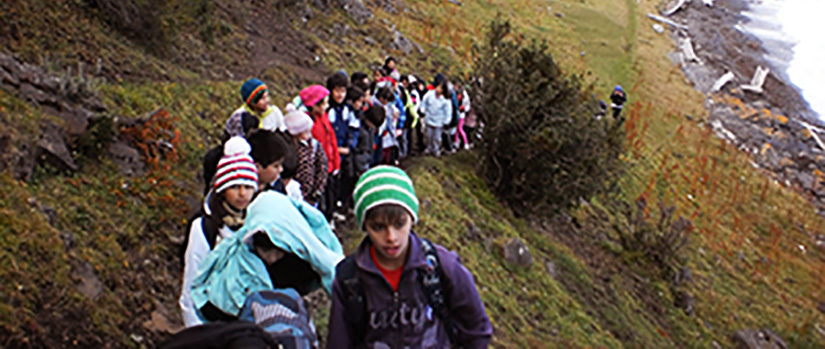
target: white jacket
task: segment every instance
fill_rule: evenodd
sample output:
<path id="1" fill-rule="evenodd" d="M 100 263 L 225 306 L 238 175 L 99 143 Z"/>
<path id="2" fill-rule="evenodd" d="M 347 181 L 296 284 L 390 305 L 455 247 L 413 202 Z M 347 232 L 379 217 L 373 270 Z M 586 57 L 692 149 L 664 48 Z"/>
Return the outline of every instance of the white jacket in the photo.
<path id="1" fill-rule="evenodd" d="M 184 270 L 182 287 L 179 302 L 186 328 L 202 324 L 203 322 L 199 317 L 193 303 L 190 292 L 193 279 L 198 273 L 198 269 L 203 261 L 211 250 L 201 225 L 204 215 L 192 221 L 189 237 L 184 259 Z M 219 232 L 216 238 L 215 247 L 223 239 L 230 237 L 235 232 L 225 225 L 217 231 Z M 204 209 L 209 215 L 209 209 L 205 199 Z"/>

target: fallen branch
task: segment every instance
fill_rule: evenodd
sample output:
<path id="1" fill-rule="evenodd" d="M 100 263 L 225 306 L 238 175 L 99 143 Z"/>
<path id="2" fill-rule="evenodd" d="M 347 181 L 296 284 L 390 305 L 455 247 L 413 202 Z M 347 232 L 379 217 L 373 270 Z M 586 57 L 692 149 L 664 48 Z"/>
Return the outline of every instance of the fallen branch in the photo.
<path id="1" fill-rule="evenodd" d="M 734 74 L 731 72 L 727 72 L 715 82 L 711 90 L 715 92 L 719 91 L 723 86 L 735 78 Z"/>
<path id="2" fill-rule="evenodd" d="M 647 16 L 651 19 L 661 22 L 680 29 L 687 30 L 688 30 L 688 27 L 684 25 L 679 24 L 673 21 L 663 17 L 653 14 L 648 14 Z"/>
<path id="3" fill-rule="evenodd" d="M 807 128 L 814 139 L 823 150 L 824 152 L 825 150 L 825 144 L 820 138 L 817 134 L 817 129 L 816 129 L 811 125 L 807 123 L 803 122 L 801 122 L 802 125 Z"/>
<path id="4" fill-rule="evenodd" d="M 746 85 L 741 85 L 740 88 L 746 90 L 757 93 L 762 93 L 763 89 L 762 87 L 764 83 L 766 78 L 770 71 L 770 69 L 759 66 L 756 70 L 750 84 Z"/>
<path id="5" fill-rule="evenodd" d="M 696 55 L 692 45 L 691 39 L 690 38 L 686 38 L 682 41 L 681 45 L 681 49 L 683 53 L 685 58 L 689 61 L 694 61 L 700 64 L 701 64 L 701 62 L 697 55 Z"/>
<path id="6" fill-rule="evenodd" d="M 681 9 L 683 6 L 687 1 L 688 0 L 679 0 L 677 4 L 673 7 L 663 12 L 662 14 L 667 17 L 671 16 L 674 13 Z"/>

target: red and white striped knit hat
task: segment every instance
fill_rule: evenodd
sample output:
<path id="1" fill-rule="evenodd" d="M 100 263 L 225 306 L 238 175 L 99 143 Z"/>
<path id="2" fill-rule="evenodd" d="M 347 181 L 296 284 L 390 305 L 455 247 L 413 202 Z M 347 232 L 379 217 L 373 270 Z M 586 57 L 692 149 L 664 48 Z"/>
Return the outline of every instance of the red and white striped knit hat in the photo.
<path id="1" fill-rule="evenodd" d="M 235 185 L 245 185 L 253 187 L 256 191 L 258 188 L 258 179 L 257 168 L 253 160 L 250 155 L 251 147 L 243 137 L 236 136 L 229 139 L 224 146 L 224 155 L 219 161 L 214 179 L 214 187 L 217 194 Z"/>

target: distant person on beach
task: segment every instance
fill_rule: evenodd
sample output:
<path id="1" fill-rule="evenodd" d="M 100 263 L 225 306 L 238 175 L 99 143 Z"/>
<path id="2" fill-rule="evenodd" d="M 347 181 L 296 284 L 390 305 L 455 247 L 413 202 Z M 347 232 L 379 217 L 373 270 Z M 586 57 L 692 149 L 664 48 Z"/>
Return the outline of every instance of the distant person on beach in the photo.
<path id="1" fill-rule="evenodd" d="M 356 251 L 337 265 L 332 288 L 332 305 L 329 318 L 327 348 L 486 348 L 490 342 L 493 330 L 471 273 L 460 263 L 458 255 L 415 234 L 411 229 L 418 220 L 419 204 L 412 182 L 403 170 L 390 166 L 381 166 L 368 170 L 358 181 L 354 195 L 357 228 L 367 233 Z"/>
<path id="2" fill-rule="evenodd" d="M 623 108 L 623 104 L 627 101 L 627 96 L 623 89 L 622 89 L 621 85 L 617 85 L 614 89 L 610 96 L 611 103 L 611 107 L 613 111 L 613 115 L 614 119 L 618 119 L 621 112 Z"/>

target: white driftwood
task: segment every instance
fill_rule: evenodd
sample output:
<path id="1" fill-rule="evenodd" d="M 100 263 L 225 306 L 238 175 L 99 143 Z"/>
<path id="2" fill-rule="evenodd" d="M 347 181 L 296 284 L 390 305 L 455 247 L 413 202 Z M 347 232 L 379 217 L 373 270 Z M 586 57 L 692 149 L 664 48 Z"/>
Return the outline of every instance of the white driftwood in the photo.
<path id="1" fill-rule="evenodd" d="M 681 43 L 680 47 L 683 53 L 685 59 L 689 61 L 694 61 L 701 64 L 700 58 L 696 55 L 692 45 L 691 38 L 685 38 Z"/>
<path id="2" fill-rule="evenodd" d="M 661 22 L 680 29 L 687 30 L 688 30 L 688 27 L 684 25 L 679 24 L 673 21 L 663 17 L 653 14 L 648 14 L 647 16 L 651 19 Z"/>
<path id="3" fill-rule="evenodd" d="M 688 0 L 679 0 L 677 4 L 669 9 L 663 12 L 662 14 L 667 17 L 671 16 L 674 13 L 681 9 L 683 6 L 687 1 Z"/>
<path id="4" fill-rule="evenodd" d="M 762 87 L 770 71 L 770 68 L 765 68 L 758 66 L 750 83 L 750 84 L 740 86 L 741 89 L 750 91 L 756 93 L 762 93 L 763 89 Z"/>
<path id="5" fill-rule="evenodd" d="M 708 7 L 713 7 L 714 5 L 715 0 L 703 0 L 704 4 Z"/>
<path id="6" fill-rule="evenodd" d="M 734 79 L 735 75 L 731 72 L 727 72 L 715 82 L 712 88 L 712 91 L 715 92 L 719 91 L 723 86 L 729 82 Z"/>
<path id="7" fill-rule="evenodd" d="M 817 134 L 817 129 L 811 125 L 807 123 L 803 122 L 801 122 L 802 125 L 807 128 L 814 139 L 823 150 L 825 151 L 825 144 L 820 138 Z"/>

